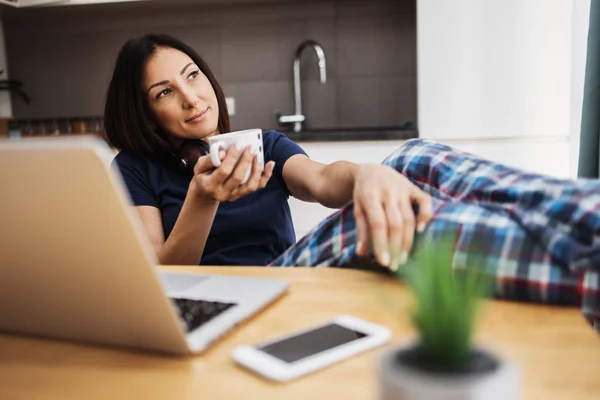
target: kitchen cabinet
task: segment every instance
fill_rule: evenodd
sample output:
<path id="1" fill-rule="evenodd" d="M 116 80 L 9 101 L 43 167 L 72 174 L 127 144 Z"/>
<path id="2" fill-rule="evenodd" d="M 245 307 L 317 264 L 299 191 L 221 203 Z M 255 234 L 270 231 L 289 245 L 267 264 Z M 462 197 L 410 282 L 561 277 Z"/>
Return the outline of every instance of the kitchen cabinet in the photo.
<path id="1" fill-rule="evenodd" d="M 16 8 L 29 8 L 44 7 L 67 6 L 78 6 L 104 4 L 115 3 L 136 3 L 141 2 L 168 5 L 196 4 L 209 5 L 231 5 L 249 3 L 256 3 L 256 0 L 0 0 L 0 5 L 10 6 Z M 260 3 L 280 3 L 284 1 L 288 2 L 293 1 L 303 1 L 301 0 L 264 0 Z"/>
<path id="2" fill-rule="evenodd" d="M 145 1 L 149 0 L 0 0 L 0 5 L 4 5 L 13 7 L 18 8 L 39 7 L 44 6 L 54 6 L 77 5 L 85 5 L 107 3 L 126 2 Z"/>
<path id="3" fill-rule="evenodd" d="M 62 1 L 63 0 L 0 0 L 0 5 L 4 5 L 18 8 L 36 6 L 50 4 Z"/>

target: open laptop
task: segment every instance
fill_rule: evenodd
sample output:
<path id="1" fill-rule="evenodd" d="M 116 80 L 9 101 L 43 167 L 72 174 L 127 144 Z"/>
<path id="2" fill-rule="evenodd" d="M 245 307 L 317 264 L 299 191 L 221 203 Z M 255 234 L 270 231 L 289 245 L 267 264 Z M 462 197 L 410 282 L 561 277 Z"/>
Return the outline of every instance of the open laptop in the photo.
<path id="1" fill-rule="evenodd" d="M 47 138 L 0 141 L 0 332 L 41 336 L 51 338 L 180 354 L 198 354 L 233 327 L 262 309 L 285 292 L 289 284 L 283 280 L 200 274 L 168 273 L 157 267 L 157 257 L 145 234 L 117 169 L 110 167 L 114 154 L 102 139 L 93 137 L 54 137 Z"/>

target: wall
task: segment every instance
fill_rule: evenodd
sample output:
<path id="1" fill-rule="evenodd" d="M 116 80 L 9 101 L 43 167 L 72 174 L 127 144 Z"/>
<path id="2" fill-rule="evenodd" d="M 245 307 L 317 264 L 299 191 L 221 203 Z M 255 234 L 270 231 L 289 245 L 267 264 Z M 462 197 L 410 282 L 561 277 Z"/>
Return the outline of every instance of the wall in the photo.
<path id="1" fill-rule="evenodd" d="M 4 72 L 0 75 L 0 79 L 9 79 L 10 77 L 7 62 L 6 47 L 5 43 L 6 43 L 4 31 L 4 25 L 2 21 L 0 21 L 0 69 Z M 12 110 L 11 97 L 9 93 L 3 90 L 0 94 L 0 118 L 10 118 L 13 116 Z"/>
<path id="2" fill-rule="evenodd" d="M 578 168 L 580 135 L 581 125 L 583 96 L 587 55 L 587 37 L 589 26 L 589 17 L 591 0 L 575 0 L 573 4 L 572 24 L 573 28 L 572 41 L 572 60 L 571 83 L 572 88 L 571 93 L 571 125 L 569 161 L 570 165 L 570 177 L 576 177 Z"/>
<path id="3" fill-rule="evenodd" d="M 293 113 L 292 61 L 296 46 L 304 39 L 311 38 L 321 43 L 327 56 L 329 81 L 324 85 L 319 84 L 315 55 L 307 51 L 302 61 L 304 109 L 308 127 L 394 126 L 406 120 L 416 121 L 416 30 L 415 1 L 340 1 L 284 2 L 222 6 L 199 4 L 140 3 L 100 6 L 58 7 L 12 11 L 4 15 L 9 64 L 13 76 L 24 80 L 33 102 L 28 106 L 13 98 L 15 118 L 46 118 L 101 114 L 104 97 L 113 62 L 119 47 L 129 37 L 149 31 L 160 31 L 172 34 L 191 44 L 206 58 L 223 86 L 226 94 L 236 99 L 236 114 L 232 119 L 233 129 L 253 127 L 277 128 L 274 112 L 278 109 L 285 114 Z"/>
<path id="4" fill-rule="evenodd" d="M 419 101 L 422 132 L 429 137 L 567 136 L 569 132 L 569 115 L 572 0 L 457 0 L 450 2 L 443 0 L 418 1 L 419 17 Z"/>
<path id="5" fill-rule="evenodd" d="M 563 178 L 575 177 L 579 137 L 590 0 L 419 0 L 417 11 L 418 39 L 418 86 L 419 134 L 488 159 L 526 170 Z M 304 144 L 305 149 L 313 159 L 326 162 L 347 159 L 363 162 L 379 162 L 402 142 L 374 142 L 368 143 Z M 304 216 L 295 224 L 298 234 L 305 234 L 332 210 L 291 200 L 293 213 Z"/>
<path id="6" fill-rule="evenodd" d="M 30 107 L 14 104 L 17 116 L 44 116 L 99 113 L 106 84 L 117 47 L 128 37 L 152 29 L 175 33 L 202 51 L 224 83 L 227 94 L 236 96 L 238 113 L 233 119 L 234 127 L 273 126 L 275 107 L 290 113 L 293 109 L 291 62 L 295 45 L 310 35 L 322 43 L 328 56 L 330 80 L 326 86 L 319 86 L 313 57 L 307 57 L 302 64 L 308 66 L 305 85 L 306 113 L 313 126 L 389 124 L 416 117 L 416 80 L 419 86 L 418 107 L 421 137 L 428 137 L 493 160 L 529 170 L 561 177 L 572 175 L 578 143 L 589 0 L 419 0 L 416 21 L 414 3 L 399 1 L 367 3 L 366 1 L 332 1 L 202 8 L 187 6 L 159 13 L 151 8 L 91 8 L 93 13 L 78 11 L 26 10 L 32 14 L 11 15 L 6 19 L 11 76 L 25 77 L 29 88 L 35 88 L 37 104 Z M 324 162 L 347 159 L 359 162 L 379 162 L 402 142 L 301 143 L 313 159 Z M 290 199 L 297 232 L 300 237 L 334 210 Z M 414 66 L 418 47 L 418 71 Z"/>
<path id="7" fill-rule="evenodd" d="M 566 177 L 569 169 L 568 159 L 564 155 L 564 140 L 548 138 L 524 138 L 510 140 L 495 139 L 485 140 L 455 139 L 447 138 L 435 140 L 487 159 L 518 167 L 528 171 L 549 174 L 555 176 Z M 329 163 L 340 160 L 350 160 L 360 163 L 380 163 L 398 147 L 402 145 L 403 141 L 370 141 L 372 142 L 312 143 L 301 143 L 303 147 L 312 159 L 320 162 Z M 297 236 L 300 237 L 306 234 L 327 216 L 336 211 L 313 203 L 305 203 L 291 198 L 290 203 Z M 539 148 L 543 148 L 543 156 L 539 154 Z"/>
<path id="8" fill-rule="evenodd" d="M 451 2 L 443 0 L 418 0 L 418 100 L 420 136 L 444 141 L 462 139 L 481 143 L 502 138 L 504 143 L 513 143 L 515 150 L 521 148 L 523 137 L 534 145 L 526 156 L 533 159 L 533 165 L 543 165 L 551 146 L 561 146 L 554 165 L 549 165 L 541 172 L 565 177 L 572 174 L 570 138 L 579 134 L 577 115 L 581 113 L 581 91 L 586 53 L 581 51 L 589 8 L 575 0 L 455 0 Z M 499 159 L 509 161 L 509 153 L 504 153 Z M 558 170 L 555 165 L 567 166 Z"/>

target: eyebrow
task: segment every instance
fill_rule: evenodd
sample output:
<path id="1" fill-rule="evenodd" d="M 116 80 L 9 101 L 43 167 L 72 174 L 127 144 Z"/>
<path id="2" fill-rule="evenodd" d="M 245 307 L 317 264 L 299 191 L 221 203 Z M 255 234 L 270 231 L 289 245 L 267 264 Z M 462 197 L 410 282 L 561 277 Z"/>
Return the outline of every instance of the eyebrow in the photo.
<path id="1" fill-rule="evenodd" d="M 153 88 L 159 86 L 164 85 L 169 83 L 169 81 L 168 80 L 164 80 L 153 84 L 149 87 L 147 92 L 149 93 Z"/>
<path id="2" fill-rule="evenodd" d="M 167 84 L 170 82 L 168 80 L 164 80 L 153 84 L 148 88 L 148 93 L 155 87 Z M 188 63 L 188 64 L 184 66 L 180 73 L 180 75 L 183 75 L 189 66 L 194 65 L 193 61 L 192 63 Z"/>
<path id="3" fill-rule="evenodd" d="M 188 67 L 194 64 L 192 61 L 191 63 L 189 63 L 185 66 L 183 68 L 180 73 L 180 75 L 183 75 Z"/>

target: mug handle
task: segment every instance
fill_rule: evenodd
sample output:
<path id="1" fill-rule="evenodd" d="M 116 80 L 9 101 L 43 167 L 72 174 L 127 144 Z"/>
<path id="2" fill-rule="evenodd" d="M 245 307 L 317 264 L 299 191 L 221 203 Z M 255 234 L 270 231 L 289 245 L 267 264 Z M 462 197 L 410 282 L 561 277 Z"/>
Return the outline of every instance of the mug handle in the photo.
<path id="1" fill-rule="evenodd" d="M 221 162 L 219 154 L 222 149 L 225 149 L 225 144 L 222 140 L 214 143 L 213 142 L 210 146 L 210 158 L 212 163 L 214 167 L 219 167 L 221 164 Z"/>

